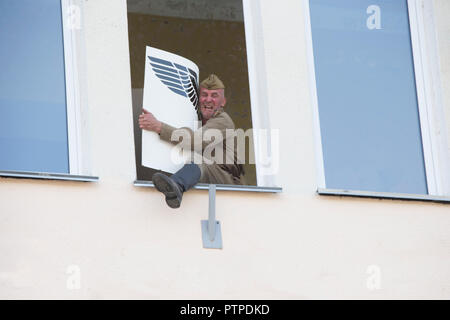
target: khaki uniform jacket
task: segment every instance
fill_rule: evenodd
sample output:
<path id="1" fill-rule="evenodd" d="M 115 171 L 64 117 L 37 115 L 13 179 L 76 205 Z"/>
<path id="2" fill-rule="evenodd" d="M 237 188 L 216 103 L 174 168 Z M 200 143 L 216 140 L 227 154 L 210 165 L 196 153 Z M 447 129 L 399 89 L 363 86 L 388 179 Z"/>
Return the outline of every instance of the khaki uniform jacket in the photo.
<path id="1" fill-rule="evenodd" d="M 238 164 L 237 157 L 237 146 L 234 139 L 234 132 L 235 126 L 230 116 L 220 108 L 217 112 L 215 116 L 210 119 L 199 129 L 194 132 L 189 128 L 175 128 L 165 123 L 162 123 L 160 138 L 163 140 L 177 145 L 185 150 L 190 150 L 196 159 L 200 156 L 201 163 L 199 165 L 201 172 L 201 177 L 199 182 L 215 184 L 229 184 L 240 185 L 245 184 L 243 176 L 244 174 L 242 164 Z M 178 140 L 183 137 L 181 142 Z M 199 161 L 194 162 L 199 163 Z"/>

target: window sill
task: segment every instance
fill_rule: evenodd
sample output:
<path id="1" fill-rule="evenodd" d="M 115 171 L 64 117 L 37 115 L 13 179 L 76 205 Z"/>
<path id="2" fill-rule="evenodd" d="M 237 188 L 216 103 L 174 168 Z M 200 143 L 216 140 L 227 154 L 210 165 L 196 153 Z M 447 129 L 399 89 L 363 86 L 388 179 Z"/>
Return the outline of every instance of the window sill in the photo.
<path id="1" fill-rule="evenodd" d="M 232 185 L 218 184 L 216 186 L 216 190 L 227 191 L 239 191 L 252 192 L 273 193 L 282 193 L 282 187 L 268 187 L 248 186 Z M 134 182 L 134 186 L 139 187 L 150 187 L 154 188 L 154 184 L 150 181 L 137 180 Z M 193 189 L 202 190 L 209 190 L 209 184 L 199 183 L 193 187 Z"/>
<path id="2" fill-rule="evenodd" d="M 96 182 L 100 179 L 98 177 L 92 176 L 73 175 L 69 174 L 47 173 L 26 172 L 6 171 L 0 171 L 0 177 L 11 178 L 20 178 L 33 179 L 56 180 L 74 181 L 85 182 Z"/>
<path id="3" fill-rule="evenodd" d="M 450 197 L 429 195 L 413 194 L 392 193 L 378 192 L 364 191 L 350 190 L 330 189 L 318 188 L 316 192 L 320 195 L 331 196 L 344 196 L 359 197 L 370 198 L 398 200 L 422 201 L 443 203 L 450 204 Z"/>

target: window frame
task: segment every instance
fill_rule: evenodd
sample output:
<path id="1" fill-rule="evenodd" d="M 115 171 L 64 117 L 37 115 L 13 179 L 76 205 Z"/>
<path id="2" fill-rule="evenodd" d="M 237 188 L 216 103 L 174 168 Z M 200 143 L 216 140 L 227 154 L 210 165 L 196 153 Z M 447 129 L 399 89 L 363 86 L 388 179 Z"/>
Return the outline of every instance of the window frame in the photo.
<path id="1" fill-rule="evenodd" d="M 0 171 L 0 176 L 4 177 L 25 178 L 53 180 L 64 180 L 90 182 L 98 180 L 98 177 L 91 175 L 88 147 L 87 130 L 88 125 L 85 107 L 87 105 L 86 98 L 84 80 L 86 75 L 85 68 L 85 59 L 84 34 L 81 27 L 82 10 L 83 2 L 78 0 L 60 0 L 62 26 L 64 70 L 66 99 L 67 129 L 67 135 L 69 166 L 69 174 L 64 174 L 48 172 L 24 171 Z"/>
<path id="2" fill-rule="evenodd" d="M 446 129 L 443 115 L 444 111 L 441 95 L 439 72 L 439 62 L 437 52 L 437 44 L 434 25 L 434 18 L 432 2 L 423 0 L 407 0 L 412 50 L 420 123 L 420 127 L 428 192 L 428 196 L 450 196 L 450 168 L 448 164 L 448 145 L 446 139 Z M 328 193 L 326 185 L 324 163 L 320 123 L 313 47 L 309 0 L 303 0 L 305 23 L 307 54 L 313 122 L 315 152 L 316 158 L 316 172 L 317 186 L 319 194 L 348 194 L 349 190 L 334 190 Z M 385 197 L 379 192 L 374 192 L 351 190 L 352 195 L 360 194 L 366 196 L 371 193 L 376 197 Z M 414 195 L 413 198 L 424 199 L 423 195 Z M 386 193 L 387 197 L 392 199 L 392 193 Z"/>
<path id="3" fill-rule="evenodd" d="M 216 190 L 233 191 L 240 191 L 276 193 L 282 192 L 282 189 L 277 182 L 278 173 L 272 171 L 276 171 L 278 164 L 278 153 L 278 145 L 272 145 L 272 139 L 276 141 L 279 137 L 278 130 L 271 130 L 267 91 L 267 75 L 265 65 L 262 20 L 261 13 L 261 9 L 259 1 L 247 0 L 241 0 L 243 11 L 249 85 L 250 97 L 250 102 L 252 113 L 252 123 L 255 165 L 256 169 L 257 185 L 246 185 L 244 186 L 220 184 L 216 185 Z M 139 187 L 154 187 L 152 181 L 134 180 L 134 186 Z M 208 190 L 208 184 L 198 184 L 192 189 L 204 190 Z M 263 143 L 262 138 L 264 133 L 267 139 L 267 143 Z"/>
<path id="4" fill-rule="evenodd" d="M 67 131 L 68 141 L 69 163 L 69 174 L 78 174 L 82 165 L 82 158 L 80 118 L 81 111 L 80 108 L 80 90 L 78 77 L 79 77 L 77 65 L 76 38 L 77 25 L 71 25 L 70 19 L 75 17 L 71 17 L 70 12 L 71 8 L 76 8 L 72 0 L 61 0 L 61 8 L 63 31 L 65 74 L 66 100 L 67 118 Z"/>
<path id="5" fill-rule="evenodd" d="M 266 150 L 271 157 L 269 161 L 269 166 L 273 166 L 273 156 L 278 157 L 276 146 L 272 146 L 272 136 L 273 132 L 270 125 L 270 118 L 267 91 L 267 81 L 264 54 L 264 41 L 260 2 L 251 0 L 242 0 L 246 43 L 248 73 L 250 96 L 252 116 L 253 138 L 256 174 L 258 187 L 278 186 L 276 173 L 272 175 L 264 174 L 262 167 L 266 163 L 262 150 Z M 257 133 L 267 129 L 267 141 L 265 146 L 262 145 L 261 136 Z M 258 106 L 256 109 L 252 106 Z"/>

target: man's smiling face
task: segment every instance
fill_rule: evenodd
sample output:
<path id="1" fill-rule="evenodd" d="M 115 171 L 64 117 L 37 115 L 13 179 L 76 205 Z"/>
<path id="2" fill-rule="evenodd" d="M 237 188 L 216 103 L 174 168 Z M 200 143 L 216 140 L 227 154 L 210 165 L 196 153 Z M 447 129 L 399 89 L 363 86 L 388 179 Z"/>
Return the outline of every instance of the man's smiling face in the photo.
<path id="1" fill-rule="evenodd" d="M 224 89 L 219 89 L 209 90 L 203 87 L 200 87 L 200 110 L 202 114 L 202 117 L 204 121 L 208 120 L 213 117 L 216 111 L 221 107 L 225 106 L 226 103 L 226 99 L 224 95 Z"/>

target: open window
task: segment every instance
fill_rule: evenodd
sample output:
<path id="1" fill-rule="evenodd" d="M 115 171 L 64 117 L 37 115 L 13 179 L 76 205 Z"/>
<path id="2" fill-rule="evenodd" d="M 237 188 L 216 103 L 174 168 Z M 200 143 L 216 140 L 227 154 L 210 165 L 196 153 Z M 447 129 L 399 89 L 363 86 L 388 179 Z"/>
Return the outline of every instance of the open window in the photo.
<path id="1" fill-rule="evenodd" d="M 263 53 L 263 45 L 259 36 L 259 6 L 253 1 L 232 0 L 228 1 L 207 0 L 197 1 L 164 1 L 152 0 L 144 2 L 136 0 L 127 0 L 128 12 L 128 24 L 133 102 L 134 128 L 137 176 L 138 183 L 148 182 L 157 169 L 142 166 L 142 133 L 137 121 L 142 109 L 146 47 L 149 46 L 182 56 L 196 63 L 199 67 L 200 81 L 213 72 L 226 84 L 225 95 L 227 99 L 225 110 L 231 117 L 236 127 L 246 133 L 245 162 L 244 166 L 246 186 L 266 188 L 276 187 L 276 175 L 278 167 L 277 133 L 272 132 L 269 125 L 265 93 L 265 79 Z"/>

